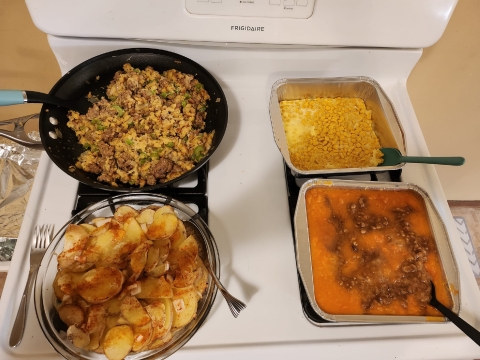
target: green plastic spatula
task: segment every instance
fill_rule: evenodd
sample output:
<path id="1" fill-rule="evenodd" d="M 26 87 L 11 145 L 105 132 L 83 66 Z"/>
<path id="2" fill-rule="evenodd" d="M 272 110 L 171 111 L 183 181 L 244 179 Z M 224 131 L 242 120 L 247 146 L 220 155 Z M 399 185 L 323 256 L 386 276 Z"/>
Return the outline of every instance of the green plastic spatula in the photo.
<path id="1" fill-rule="evenodd" d="M 391 166 L 406 162 L 407 163 L 420 163 L 431 164 L 448 165 L 459 166 L 464 164 L 466 158 L 460 157 L 429 157 L 407 156 L 403 156 L 398 149 L 392 148 L 381 148 L 381 150 L 384 155 L 384 162 L 378 166 Z"/>

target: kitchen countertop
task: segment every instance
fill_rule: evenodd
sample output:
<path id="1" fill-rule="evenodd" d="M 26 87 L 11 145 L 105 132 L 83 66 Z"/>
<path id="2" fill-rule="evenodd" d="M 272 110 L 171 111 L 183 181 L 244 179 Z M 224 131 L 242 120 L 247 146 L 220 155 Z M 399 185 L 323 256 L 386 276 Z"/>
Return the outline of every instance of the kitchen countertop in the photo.
<path id="1" fill-rule="evenodd" d="M 480 43 L 476 37 L 480 30 L 480 24 L 476 17 L 480 10 L 480 2 L 473 0 L 460 0 L 442 38 L 430 48 L 425 49 L 423 54 L 408 80 L 407 86 L 415 111 L 429 149 L 432 156 L 463 156 L 467 159 L 465 165 L 461 167 L 436 166 L 437 172 L 448 200 L 480 200 L 480 188 L 476 182 L 480 177 L 480 167 L 475 157 L 471 155 L 480 153 L 480 121 L 476 121 L 480 105 L 478 98 L 480 91 Z M 49 46 L 45 35 L 34 26 L 23 1 L 9 0 L 0 0 L 0 46 L 3 56 L 0 57 L 0 89 L 25 89 L 48 92 L 61 75 L 58 64 Z M 23 105 L 0 108 L 0 121 L 33 113 L 39 110 L 40 104 Z"/>

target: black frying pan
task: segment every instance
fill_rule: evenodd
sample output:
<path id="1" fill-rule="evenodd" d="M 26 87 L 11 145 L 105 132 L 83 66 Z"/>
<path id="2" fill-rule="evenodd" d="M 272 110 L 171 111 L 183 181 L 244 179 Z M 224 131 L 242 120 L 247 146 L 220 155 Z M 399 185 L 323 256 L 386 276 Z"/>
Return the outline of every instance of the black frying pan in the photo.
<path id="1" fill-rule="evenodd" d="M 196 171 L 205 164 L 221 142 L 227 126 L 228 112 L 226 98 L 219 84 L 209 72 L 197 63 L 183 56 L 167 51 L 153 49 L 140 48 L 136 49 L 127 49 L 110 52 L 97 56 L 82 63 L 71 70 L 60 79 L 51 90 L 49 94 L 64 99 L 73 101 L 86 97 L 90 92 L 99 98 L 105 95 L 106 89 L 116 72 L 123 69 L 123 65 L 128 62 L 135 68 L 145 69 L 148 65 L 160 72 L 171 69 L 194 75 L 197 80 L 201 82 L 211 98 L 208 103 L 205 132 L 215 131 L 211 148 L 202 160 L 191 170 L 176 179 L 167 182 L 141 188 L 119 182 L 117 187 L 96 180 L 98 175 L 86 172 L 75 167 L 78 157 L 84 150 L 83 146 L 79 144 L 74 131 L 67 127 L 67 117 L 68 109 L 62 107 L 44 104 L 40 114 L 39 129 L 43 147 L 53 162 L 66 173 L 77 180 L 92 187 L 111 191 L 124 192 L 147 191 L 163 187 L 178 181 Z M 84 109 L 77 109 L 85 115 L 90 104 L 82 101 Z M 50 123 L 51 116 L 59 121 L 57 125 Z M 55 139 L 49 134 L 53 133 L 57 135 Z"/>

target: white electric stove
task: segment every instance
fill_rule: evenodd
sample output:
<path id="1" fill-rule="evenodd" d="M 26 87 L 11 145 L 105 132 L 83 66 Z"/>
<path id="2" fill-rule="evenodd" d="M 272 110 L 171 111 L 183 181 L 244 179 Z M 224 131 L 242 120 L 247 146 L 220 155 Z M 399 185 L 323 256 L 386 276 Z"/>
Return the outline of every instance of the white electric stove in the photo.
<path id="1" fill-rule="evenodd" d="M 206 322 L 190 341 L 172 357 L 179 359 L 268 359 L 272 358 L 385 359 L 480 359 L 480 348 L 450 323 L 387 325 L 313 325 L 304 314 L 300 300 L 283 162 L 273 138 L 268 107 L 272 83 L 283 78 L 295 78 L 349 76 L 368 76 L 378 81 L 389 97 L 405 130 L 408 154 L 424 155 L 429 153 L 406 89 L 406 80 L 422 53 L 421 49 L 436 42 L 443 32 L 457 1 L 442 0 L 356 0 L 269 0 L 221 1 L 176 0 L 100 1 L 26 0 L 35 24 L 49 35 L 49 43 L 57 58 L 63 73 L 85 60 L 101 53 L 122 48 L 147 47 L 168 50 L 190 58 L 204 67 L 218 80 L 226 95 L 229 111 L 228 127 L 222 143 L 210 160 L 208 180 L 209 225 L 216 239 L 220 255 L 222 281 L 231 292 L 247 303 L 247 309 L 234 320 L 220 293 Z M 0 359 L 51 359 L 60 358 L 44 337 L 37 322 L 32 303 L 23 343 L 16 349 L 8 348 L 8 338 L 27 275 L 27 251 L 34 224 L 54 223 L 57 230 L 68 220 L 76 201 L 77 182 L 57 168 L 44 152 L 41 159 L 0 304 Z M 480 328 L 480 295 L 433 165 L 407 164 L 402 171 L 402 181 L 415 183 L 428 192 L 447 226 L 461 278 L 461 316 L 473 326 Z"/>

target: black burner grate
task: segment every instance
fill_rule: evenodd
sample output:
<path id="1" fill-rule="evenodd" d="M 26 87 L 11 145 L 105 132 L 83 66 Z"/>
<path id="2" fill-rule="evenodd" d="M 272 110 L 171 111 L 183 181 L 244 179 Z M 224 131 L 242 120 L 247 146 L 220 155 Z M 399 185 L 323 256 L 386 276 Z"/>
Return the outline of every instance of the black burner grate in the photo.
<path id="1" fill-rule="evenodd" d="M 294 229 L 294 215 L 300 189 L 300 186 L 297 184 L 296 179 L 301 179 L 322 178 L 326 179 L 330 178 L 334 179 L 338 179 L 344 176 L 361 175 L 365 175 L 365 173 L 353 173 L 347 174 L 343 173 L 339 174 L 330 174 L 319 176 L 293 176 L 291 169 L 284 163 L 284 169 L 286 182 L 292 233 L 293 240 L 295 236 Z M 302 281 L 299 273 L 297 272 L 302 308 L 305 315 L 311 322 L 318 325 L 330 323 L 330 321 L 324 319 L 315 312 L 309 301 Z M 388 177 L 391 182 L 400 182 L 402 170 L 392 170 L 388 171 Z M 371 181 L 378 181 L 378 172 L 368 172 Z"/>
<path id="2" fill-rule="evenodd" d="M 208 224 L 208 202 L 207 191 L 208 169 L 208 162 L 187 178 L 171 185 L 148 192 L 168 196 L 186 204 L 195 204 L 198 208 L 198 213 L 204 221 Z M 72 216 L 91 205 L 112 196 L 118 195 L 120 193 L 106 191 L 101 189 L 93 188 L 80 182 L 77 192 L 77 201 L 75 207 L 72 211 Z M 190 182 L 196 184 L 191 186 L 181 186 L 185 182 Z"/>

